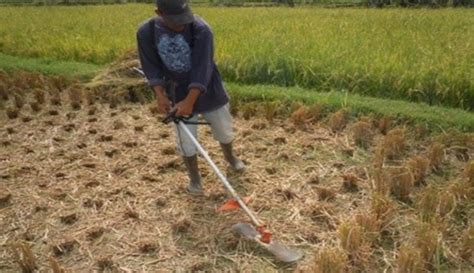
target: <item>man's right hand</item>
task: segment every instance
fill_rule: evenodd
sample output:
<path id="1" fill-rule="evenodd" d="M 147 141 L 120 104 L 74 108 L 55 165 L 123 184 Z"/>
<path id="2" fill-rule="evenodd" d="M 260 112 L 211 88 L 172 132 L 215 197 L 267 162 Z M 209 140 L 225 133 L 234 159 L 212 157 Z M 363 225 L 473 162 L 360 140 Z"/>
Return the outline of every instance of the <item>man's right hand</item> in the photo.
<path id="1" fill-rule="evenodd" d="M 168 113 L 171 109 L 171 101 L 165 96 L 159 96 L 161 97 L 157 97 L 158 107 L 158 109 L 159 113 L 164 114 Z"/>
<path id="2" fill-rule="evenodd" d="M 171 103 L 167 96 L 164 88 L 160 86 L 157 86 L 153 89 L 155 89 L 155 93 L 158 105 L 158 109 L 159 113 L 164 114 L 168 113 L 171 109 L 172 104 Z"/>

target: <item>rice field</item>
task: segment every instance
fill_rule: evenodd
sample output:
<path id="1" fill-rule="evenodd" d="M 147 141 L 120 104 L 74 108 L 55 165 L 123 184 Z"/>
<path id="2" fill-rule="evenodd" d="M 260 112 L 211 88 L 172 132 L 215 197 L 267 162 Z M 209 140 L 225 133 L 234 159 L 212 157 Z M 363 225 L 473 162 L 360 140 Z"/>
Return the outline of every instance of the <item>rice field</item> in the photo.
<path id="1" fill-rule="evenodd" d="M 425 102 L 431 104 L 459 107 L 470 110 L 474 109 L 474 66 L 474 11 L 469 9 L 416 9 L 411 10 L 393 9 L 379 10 L 369 9 L 273 8 L 199 8 L 194 11 L 202 16 L 213 26 L 216 42 L 216 59 L 226 81 L 254 84 L 261 83 L 288 86 L 296 85 L 319 90 L 345 90 L 365 95 Z M 132 4 L 128 5 L 75 7 L 0 7 L 0 51 L 6 54 L 103 64 L 109 63 L 135 45 L 135 32 L 140 23 L 153 15 L 153 5 Z"/>
<path id="2" fill-rule="evenodd" d="M 224 172 L 240 194 L 253 197 L 250 205 L 275 234 L 273 238 L 306 254 L 297 264 L 282 264 L 257 244 L 234 236 L 230 231 L 232 224 L 249 220 L 241 211 L 219 213 L 215 210 L 229 197 L 210 168 L 199 158 L 205 192 L 204 196 L 190 196 L 184 191 L 187 183 L 186 170 L 176 152 L 172 127 L 159 122 L 154 102 L 132 103 L 126 100 L 117 101 L 116 92 L 97 93 L 62 78 L 26 73 L 8 74 L 0 71 L 0 272 L 123 272 L 318 272 L 322 273 L 369 272 L 473 272 L 474 264 L 474 133 L 447 132 L 431 135 L 421 123 L 415 127 L 388 117 L 378 118 L 369 116 L 351 117 L 343 109 L 327 113 L 318 106 L 294 105 L 288 116 L 277 106 L 260 109 L 254 104 L 232 105 L 237 137 L 235 149 L 249 167 L 244 173 Z M 213 140 L 210 128 L 201 126 L 200 140 L 220 169 L 227 170 L 218 144 Z"/>

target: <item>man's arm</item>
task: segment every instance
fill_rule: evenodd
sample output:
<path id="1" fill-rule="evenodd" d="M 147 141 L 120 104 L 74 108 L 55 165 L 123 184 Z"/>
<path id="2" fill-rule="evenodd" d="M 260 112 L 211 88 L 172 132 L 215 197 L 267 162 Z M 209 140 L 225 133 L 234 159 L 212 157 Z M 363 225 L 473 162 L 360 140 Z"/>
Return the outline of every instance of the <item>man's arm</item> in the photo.
<path id="1" fill-rule="evenodd" d="M 203 93 L 207 91 L 207 86 L 209 85 L 212 75 L 214 72 L 214 63 L 213 59 L 214 49 L 213 32 L 206 26 L 200 28 L 197 32 L 194 38 L 194 45 L 192 49 L 192 59 L 191 82 L 188 88 L 189 90 L 194 89 L 200 90 Z"/>
<path id="2" fill-rule="evenodd" d="M 158 85 L 164 88 L 166 82 L 165 77 L 163 71 L 163 66 L 153 45 L 155 41 L 151 41 L 149 25 L 150 24 L 146 23 L 141 26 L 137 32 L 137 43 L 140 62 L 144 73 L 147 79 L 150 86 L 154 87 Z"/>
<path id="3" fill-rule="evenodd" d="M 191 82 L 188 87 L 189 92 L 187 97 L 181 102 L 176 105 L 177 113 L 178 116 L 187 115 L 191 114 L 193 109 L 194 104 L 200 95 L 206 92 L 214 70 L 213 53 L 214 49 L 213 40 L 213 35 L 211 31 L 208 27 L 201 27 L 194 36 L 194 45 L 192 49 L 192 55 Z"/>
<path id="4" fill-rule="evenodd" d="M 140 62 L 144 73 L 148 81 L 149 86 L 153 88 L 155 95 L 157 99 L 160 112 L 166 112 L 170 110 L 170 102 L 166 95 L 166 91 L 165 89 L 166 83 L 166 79 L 163 72 L 163 66 L 154 47 L 152 46 L 154 42 L 150 36 L 149 23 L 144 23 L 137 32 L 137 43 Z"/>

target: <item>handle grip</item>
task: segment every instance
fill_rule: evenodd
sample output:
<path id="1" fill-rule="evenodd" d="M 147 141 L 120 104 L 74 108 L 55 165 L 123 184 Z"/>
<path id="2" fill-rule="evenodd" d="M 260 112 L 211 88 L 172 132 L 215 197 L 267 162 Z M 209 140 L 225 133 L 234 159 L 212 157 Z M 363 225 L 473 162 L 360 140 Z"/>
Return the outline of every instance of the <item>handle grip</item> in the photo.
<path id="1" fill-rule="evenodd" d="M 173 121 L 175 120 L 176 116 L 177 109 L 174 110 L 168 113 L 164 119 L 162 121 L 164 124 L 168 124 Z"/>
<path id="2" fill-rule="evenodd" d="M 192 114 L 188 116 L 184 117 L 178 117 L 176 116 L 177 110 L 178 109 L 174 109 L 166 115 L 166 116 L 162 121 L 163 123 L 168 124 L 171 122 L 177 122 L 179 120 L 188 120 L 192 118 L 193 116 Z"/>

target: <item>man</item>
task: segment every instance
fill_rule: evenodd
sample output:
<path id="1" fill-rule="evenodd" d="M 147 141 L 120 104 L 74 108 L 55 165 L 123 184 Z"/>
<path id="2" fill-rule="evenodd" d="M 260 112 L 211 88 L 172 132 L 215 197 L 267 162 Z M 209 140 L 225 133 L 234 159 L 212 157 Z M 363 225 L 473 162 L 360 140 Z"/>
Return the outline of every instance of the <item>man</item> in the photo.
<path id="1" fill-rule="evenodd" d="M 213 35 L 211 29 L 203 19 L 192 14 L 187 0 L 157 0 L 155 12 L 159 16 L 141 25 L 137 33 L 138 48 L 141 65 L 150 86 L 154 89 L 158 103 L 160 113 L 175 111 L 177 116 L 187 116 L 194 113 L 194 117 L 189 121 L 197 121 L 197 114 L 201 114 L 206 121 L 210 123 L 214 139 L 219 141 L 226 160 L 235 171 L 242 171 L 245 167 L 242 161 L 234 155 L 232 147 L 233 138 L 232 119 L 229 109 L 229 98 L 223 86 L 222 80 L 214 60 Z M 189 175 L 188 193 L 196 194 L 202 193 L 201 179 L 197 162 L 197 150 L 183 130 L 176 126 L 176 131 L 178 151 L 182 156 Z M 192 134 L 197 138 L 197 125 L 187 125 Z"/>

